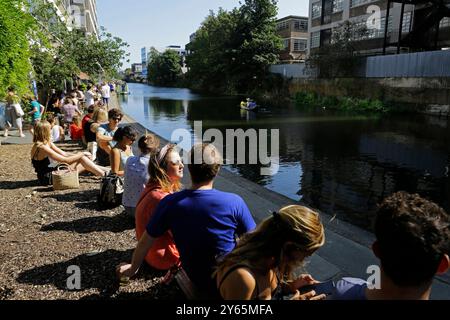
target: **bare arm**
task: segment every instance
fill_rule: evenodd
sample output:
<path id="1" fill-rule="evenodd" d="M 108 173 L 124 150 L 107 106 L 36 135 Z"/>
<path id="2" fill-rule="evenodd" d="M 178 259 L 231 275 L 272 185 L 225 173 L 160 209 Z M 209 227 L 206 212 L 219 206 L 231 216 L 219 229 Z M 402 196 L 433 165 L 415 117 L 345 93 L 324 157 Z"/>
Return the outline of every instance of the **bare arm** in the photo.
<path id="1" fill-rule="evenodd" d="M 119 277 L 131 277 L 135 275 L 139 269 L 148 251 L 151 247 L 155 239 L 152 237 L 145 231 L 139 241 L 135 250 L 134 251 L 131 264 L 121 264 L 116 268 L 116 272 Z"/>
<path id="2" fill-rule="evenodd" d="M 101 132 L 97 131 L 96 136 L 98 142 L 105 141 L 105 142 L 109 142 L 113 140 L 113 138 L 112 137 L 103 135 Z"/>
<path id="3" fill-rule="evenodd" d="M 78 161 L 83 157 L 85 156 L 84 153 L 78 153 L 75 155 L 68 156 L 64 156 L 58 152 L 53 149 L 55 148 L 60 150 L 58 151 L 64 152 L 58 148 L 52 144 L 51 143 L 51 147 L 50 147 L 46 145 L 42 146 L 41 148 L 45 153 L 48 157 L 58 162 L 60 162 L 70 164 L 74 163 Z"/>
<path id="4" fill-rule="evenodd" d="M 111 168 L 111 172 L 112 172 L 120 176 L 122 176 L 124 175 L 124 171 L 120 171 L 120 160 L 121 162 L 120 155 L 120 151 L 116 148 L 115 148 L 111 150 L 110 156 Z"/>
<path id="5" fill-rule="evenodd" d="M 220 293 L 223 299 L 228 300 L 251 300 L 254 294 L 256 287 L 256 280 L 249 271 L 244 268 L 238 268 L 226 277 L 222 284 L 220 288 Z M 262 287 L 261 290 L 265 290 Z"/>

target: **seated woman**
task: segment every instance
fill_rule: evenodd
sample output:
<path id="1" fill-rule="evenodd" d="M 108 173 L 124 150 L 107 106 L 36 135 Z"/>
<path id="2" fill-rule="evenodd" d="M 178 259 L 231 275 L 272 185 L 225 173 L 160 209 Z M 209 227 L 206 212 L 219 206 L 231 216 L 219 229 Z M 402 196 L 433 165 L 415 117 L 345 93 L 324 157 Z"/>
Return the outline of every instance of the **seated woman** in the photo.
<path id="1" fill-rule="evenodd" d="M 95 161 L 96 159 L 97 148 L 96 135 L 97 130 L 100 125 L 108 121 L 108 114 L 104 109 L 100 108 L 96 108 L 93 114 L 92 119 L 88 120 L 83 126 L 83 131 L 85 143 L 87 144 L 88 151 L 92 154 L 92 160 Z"/>
<path id="2" fill-rule="evenodd" d="M 51 139 L 51 126 L 47 121 L 37 122 L 34 129 L 35 131 L 33 139 L 34 143 L 32 147 L 31 154 L 32 163 L 38 176 L 39 182 L 43 185 L 49 185 L 49 174 L 56 169 L 50 165 L 50 159 L 60 163 L 66 163 L 79 172 L 89 171 L 97 176 L 104 176 L 106 171 L 102 168 L 97 166 L 90 160 L 91 154 L 87 152 L 79 152 L 76 154 L 67 153 L 55 146 Z"/>
<path id="3" fill-rule="evenodd" d="M 51 127 L 51 142 L 55 142 L 54 143 L 58 142 L 62 142 L 65 140 L 65 136 L 64 129 L 56 123 L 56 119 L 54 115 L 50 114 L 47 116 L 47 120 Z"/>
<path id="4" fill-rule="evenodd" d="M 125 166 L 124 185 L 124 190 L 122 198 L 122 204 L 125 208 L 126 213 L 135 219 L 135 213 L 136 205 L 142 192 L 150 177 L 148 173 L 148 169 L 150 156 L 151 153 L 156 151 L 160 143 L 159 139 L 154 134 L 146 134 L 139 139 L 138 144 L 141 154 L 140 156 L 135 156 L 128 158 Z"/>
<path id="5" fill-rule="evenodd" d="M 83 136 L 83 130 L 81 124 L 81 117 L 77 115 L 74 115 L 72 121 L 71 125 L 70 123 L 69 129 L 71 140 L 76 141 L 81 141 Z"/>
<path id="6" fill-rule="evenodd" d="M 184 166 L 175 145 L 168 143 L 159 153 L 155 153 L 150 156 L 149 167 L 148 167 L 150 179 L 136 206 L 136 236 L 138 241 L 142 237 L 151 218 L 159 202 L 167 195 L 180 190 L 181 185 L 180 181 L 183 176 L 183 170 Z M 160 270 L 167 270 L 174 266 L 179 264 L 179 254 L 174 242 L 173 238 L 170 232 L 156 239 L 154 243 L 148 252 L 145 259 L 148 264 L 153 267 Z"/>
<path id="7" fill-rule="evenodd" d="M 293 273 L 294 269 L 302 263 L 305 258 L 311 255 L 324 244 L 325 239 L 323 226 L 317 213 L 305 207 L 294 205 L 283 208 L 261 223 L 255 231 L 245 235 L 238 243 L 235 249 L 220 262 L 215 273 L 217 287 L 220 297 L 227 300 L 268 300 L 280 297 L 285 294 L 294 293 L 292 300 L 323 299 L 324 295 L 316 296 L 313 291 L 301 295 L 298 290 L 301 287 L 317 283 L 310 275 L 302 275 L 294 280 Z"/>
<path id="8" fill-rule="evenodd" d="M 118 128 L 114 134 L 113 139 L 116 143 L 114 147 L 111 151 L 110 158 L 111 168 L 111 172 L 119 176 L 124 176 L 124 170 L 127 159 L 131 156 L 133 156 L 133 154 L 131 146 L 134 142 L 136 138 L 137 134 L 135 130 L 130 126 L 126 126 L 121 128 Z"/>

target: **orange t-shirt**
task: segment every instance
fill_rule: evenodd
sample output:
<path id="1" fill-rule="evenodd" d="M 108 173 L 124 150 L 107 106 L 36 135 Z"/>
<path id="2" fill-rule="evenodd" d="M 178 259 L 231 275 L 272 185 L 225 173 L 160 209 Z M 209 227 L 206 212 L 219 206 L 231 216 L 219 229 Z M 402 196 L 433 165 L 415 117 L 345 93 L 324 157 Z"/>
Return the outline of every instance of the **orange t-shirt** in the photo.
<path id="1" fill-rule="evenodd" d="M 76 140 L 82 140 L 83 132 L 83 131 L 82 127 L 78 127 L 77 125 L 73 124 L 71 124 L 69 128 L 70 129 L 70 133 L 71 139 L 75 141 Z"/>
<path id="2" fill-rule="evenodd" d="M 158 184 L 148 184 L 143 191 L 136 207 L 136 217 L 135 221 L 136 227 L 136 236 L 138 241 L 146 230 L 146 228 L 157 206 L 162 199 L 170 193 L 163 192 Z M 156 239 L 146 256 L 145 259 L 148 264 L 153 267 L 160 270 L 166 270 L 179 263 L 180 256 L 170 232 L 166 232 L 164 235 Z"/>

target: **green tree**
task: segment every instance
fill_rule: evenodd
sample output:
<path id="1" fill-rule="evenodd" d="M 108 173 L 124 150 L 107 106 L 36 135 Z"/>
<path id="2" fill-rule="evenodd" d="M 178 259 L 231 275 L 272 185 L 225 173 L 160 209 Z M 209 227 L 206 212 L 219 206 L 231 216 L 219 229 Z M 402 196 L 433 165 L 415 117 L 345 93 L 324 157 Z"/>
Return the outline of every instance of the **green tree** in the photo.
<path id="1" fill-rule="evenodd" d="M 149 83 L 159 86 L 176 86 L 182 74 L 181 65 L 181 58 L 176 51 L 172 50 L 166 50 L 163 54 L 157 52 L 153 47 L 150 54 L 150 58 L 148 66 L 148 79 Z"/>
<path id="2" fill-rule="evenodd" d="M 235 57 L 233 60 L 232 70 L 233 74 L 237 76 L 237 83 L 240 88 L 244 88 L 248 91 L 259 87 L 264 81 L 268 73 L 268 68 L 279 61 L 279 54 L 282 48 L 282 43 L 281 39 L 276 33 L 277 1 L 271 0 L 245 0 L 240 9 L 240 14 L 237 32 L 233 34 L 231 45 L 232 48 L 236 48 Z"/>
<path id="3" fill-rule="evenodd" d="M 29 41 L 28 37 L 33 27 L 33 21 L 23 8 L 27 8 L 27 1 L 23 0 L 2 0 L 0 3 L 0 89 L 0 95 L 4 94 L 8 86 L 13 85 L 20 94 L 29 90 L 29 74 L 31 70 L 31 65 L 29 61 L 30 54 Z"/>
<path id="4" fill-rule="evenodd" d="M 189 45 L 187 49 L 191 52 L 187 59 L 187 64 L 189 69 L 188 78 L 192 86 L 211 91 L 217 91 L 229 93 L 244 92 L 250 91 L 261 86 L 267 75 L 268 67 L 278 61 L 278 56 L 282 46 L 281 40 L 276 33 L 276 19 L 277 11 L 276 0 L 245 0 L 241 7 L 228 12 L 220 8 L 217 14 L 211 11 L 196 33 L 195 38 Z"/>
<path id="5" fill-rule="evenodd" d="M 366 25 L 361 26 L 347 21 L 345 21 L 333 29 L 331 40 L 331 43 L 320 47 L 312 52 L 307 62 L 311 66 L 317 68 L 319 71 L 319 76 L 323 78 L 336 77 L 343 77 L 354 76 L 354 73 L 359 64 L 358 52 L 361 48 L 361 40 L 367 36 L 368 32 Z"/>

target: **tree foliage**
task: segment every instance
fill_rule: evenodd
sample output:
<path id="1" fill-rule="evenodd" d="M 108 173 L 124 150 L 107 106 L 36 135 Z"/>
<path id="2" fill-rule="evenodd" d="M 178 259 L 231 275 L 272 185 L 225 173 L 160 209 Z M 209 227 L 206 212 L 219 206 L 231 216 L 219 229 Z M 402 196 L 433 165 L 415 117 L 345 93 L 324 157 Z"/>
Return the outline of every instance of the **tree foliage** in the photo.
<path id="1" fill-rule="evenodd" d="M 21 8 L 26 7 L 26 0 L 2 0 L 0 4 L 0 91 L 3 95 L 9 85 L 14 85 L 18 92 L 23 92 L 28 91 L 29 81 L 29 74 L 31 67 L 29 60 L 30 54 L 28 34 L 30 33 L 33 26 L 33 21 Z"/>
<path id="2" fill-rule="evenodd" d="M 19 93 L 29 91 L 30 83 L 30 76 L 37 81 L 41 88 L 61 88 L 65 80 L 71 80 L 82 71 L 89 74 L 94 81 L 100 77 L 107 78 L 114 77 L 122 65 L 122 61 L 128 55 L 125 50 L 129 46 L 123 40 L 110 34 L 103 27 L 100 39 L 93 36 L 88 36 L 76 29 L 71 30 L 56 14 L 53 3 L 43 0 L 1 0 L 0 5 L 0 75 L 0 91 L 4 92 L 8 86 L 14 85 Z"/>
<path id="3" fill-rule="evenodd" d="M 181 58 L 177 52 L 173 50 L 167 50 L 163 53 L 159 53 L 156 49 L 152 48 L 150 53 L 150 57 L 148 67 L 148 79 L 149 83 L 159 86 L 176 86 L 182 74 L 181 65 Z"/>
<path id="4" fill-rule="evenodd" d="M 312 52 L 308 60 L 308 64 L 318 69 L 320 77 L 324 78 L 333 77 L 344 77 L 353 76 L 356 69 L 359 63 L 357 53 L 361 44 L 360 40 L 367 36 L 368 32 L 366 27 L 357 25 L 348 21 L 345 21 L 335 28 L 333 30 L 331 41 L 331 43 L 320 47 Z"/>
<path id="5" fill-rule="evenodd" d="M 264 82 L 269 66 L 277 62 L 279 53 L 282 47 L 281 39 L 276 35 L 276 22 L 277 8 L 275 0 L 245 0 L 240 7 L 229 11 L 221 9 L 215 14 L 212 10 L 195 34 L 195 38 L 188 47 L 190 54 L 187 58 L 187 64 L 189 69 L 188 78 L 193 86 L 212 91 L 217 91 L 230 93 L 250 91 L 258 87 Z"/>

